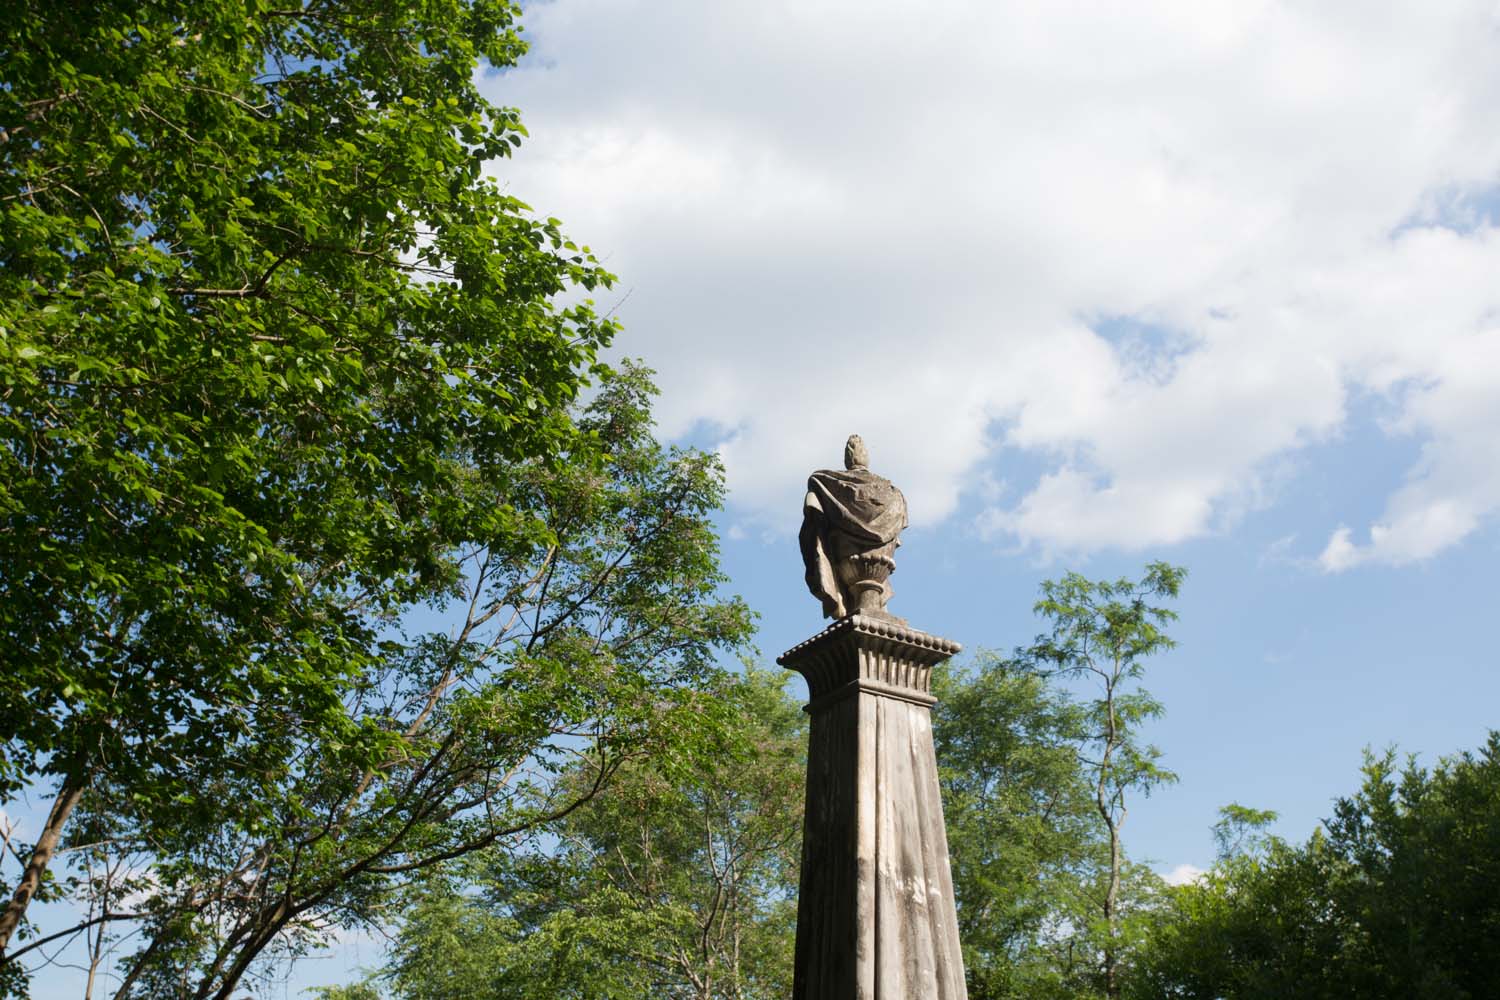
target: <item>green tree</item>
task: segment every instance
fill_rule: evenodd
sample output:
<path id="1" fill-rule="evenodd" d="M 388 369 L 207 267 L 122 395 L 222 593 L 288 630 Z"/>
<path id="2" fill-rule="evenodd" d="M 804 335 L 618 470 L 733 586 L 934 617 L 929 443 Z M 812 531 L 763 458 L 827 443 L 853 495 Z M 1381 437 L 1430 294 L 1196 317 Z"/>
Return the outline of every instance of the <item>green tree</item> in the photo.
<path id="1" fill-rule="evenodd" d="M 311 992 L 315 1000 L 381 1000 L 379 990 L 374 984 L 367 982 L 363 982 L 350 985 L 314 988 Z"/>
<path id="2" fill-rule="evenodd" d="M 1491 957 L 1500 949 L 1500 853 L 1500 733 L 1492 733 L 1483 749 L 1443 759 L 1430 772 L 1409 761 L 1399 769 L 1394 754 L 1366 755 L 1363 784 L 1354 795 L 1337 800 L 1332 818 L 1301 847 L 1268 837 L 1257 850 L 1226 856 L 1201 881 L 1173 890 L 1170 907 L 1143 942 L 1130 976 L 1132 997 L 1255 1000 L 1292 996 L 1324 1000 L 1412 997 L 1467 1000 L 1500 995 L 1500 980 Z"/>
<path id="3" fill-rule="evenodd" d="M 554 825 L 532 854 L 492 853 L 478 866 L 479 894 L 448 886 L 433 886 L 421 893 L 401 933 L 388 976 L 403 1000 L 461 1000 L 494 996 L 633 1000 L 643 996 L 700 1000 L 769 1000 L 789 995 L 806 737 L 806 719 L 784 690 L 785 676 L 749 669 L 743 678 L 725 678 L 717 695 L 731 719 L 718 751 L 684 768 L 658 758 L 639 758 L 622 767 L 607 789 Z"/>
<path id="4" fill-rule="evenodd" d="M 381 758 L 380 735 L 350 730 L 340 707 L 345 681 L 359 674 L 379 629 L 402 609 L 453 586 L 458 548 L 543 532 L 511 505 L 497 478 L 509 462 L 572 450 L 567 410 L 613 330 L 584 307 L 556 308 L 554 294 L 608 282 L 592 260 L 483 176 L 484 163 L 507 154 L 522 134 L 515 112 L 488 104 L 472 84 L 478 61 L 507 66 L 521 51 L 510 4 L 493 0 L 282 4 L 224 1 L 25 6 L 0 28 L 0 619 L 6 681 L 0 688 L 0 797 L 52 785 L 56 800 L 0 920 L 1 952 L 37 891 L 72 810 L 104 775 L 168 810 L 192 793 L 170 772 L 235 742 L 255 704 L 270 698 L 294 710 L 302 726 Z"/>
<path id="5" fill-rule="evenodd" d="M 237 942 L 191 981 L 225 993 L 258 949 L 339 895 L 296 914 L 265 915 L 263 895 L 234 902 L 207 872 L 230 873 L 232 847 L 245 847 L 258 894 L 351 856 L 389 856 L 375 826 L 354 837 L 359 817 L 436 830 L 452 796 L 431 815 L 403 812 L 429 780 L 466 788 L 484 746 L 424 743 L 438 730 L 496 743 L 495 759 L 510 761 L 549 727 L 549 689 L 568 728 L 601 717 L 606 748 L 618 733 L 661 734 L 652 683 L 704 670 L 703 644 L 743 636 L 744 609 L 711 601 L 713 555 L 698 512 L 719 495 L 715 466 L 700 455 L 621 466 L 608 422 L 580 429 L 572 415 L 615 328 L 580 297 L 610 281 L 588 253 L 485 175 L 525 135 L 516 111 L 488 103 L 473 84 L 479 68 L 511 66 L 524 49 L 508 0 L 168 1 L 25 6 L 0 26 L 0 708 L 0 800 L 51 793 L 52 805 L 34 844 L 24 845 L 0 922 L 0 976 L 18 976 L 11 935 L 27 936 L 27 906 L 66 887 L 48 873 L 75 817 L 152 864 L 151 961 L 131 968 L 187 968 L 207 940 Z M 475 647 L 474 628 L 499 625 L 516 605 L 546 610 L 528 644 Z M 414 608 L 460 601 L 461 640 L 401 636 Z M 457 679 L 502 663 L 509 680 L 474 697 Z M 290 829 L 300 847 L 293 877 L 266 845 Z M 508 606 L 494 588 L 526 571 L 542 574 Z M 661 517 L 626 511 L 632 474 Z M 412 763 L 456 752 L 469 764 L 424 771 Z M 649 638 L 625 657 L 622 622 Z M 111 903 L 94 917 L 103 923 L 137 919 Z M 320 815 L 330 832 L 303 844 Z"/>
<path id="6" fill-rule="evenodd" d="M 1235 802 L 1220 808 L 1220 818 L 1212 828 L 1217 860 L 1222 861 L 1251 852 L 1257 852 L 1265 849 L 1271 840 L 1265 831 L 1279 816 L 1275 811 L 1254 809 Z"/>
<path id="7" fill-rule="evenodd" d="M 1112 1000 L 1120 996 L 1122 885 L 1127 866 L 1120 833 L 1128 815 L 1127 792 L 1146 792 L 1176 776 L 1159 766 L 1160 750 L 1140 740 L 1141 725 L 1162 713 L 1162 705 L 1138 685 L 1147 659 L 1176 645 L 1162 629 L 1177 617 L 1174 611 L 1149 602 L 1177 597 L 1187 571 L 1161 562 L 1149 563 L 1141 580 L 1091 581 L 1076 573 L 1042 584 L 1042 596 L 1034 611 L 1052 624 L 1021 656 L 1037 670 L 1065 679 L 1080 679 L 1094 683 L 1099 696 L 1089 702 L 1082 760 L 1091 774 L 1094 808 L 1106 831 L 1109 852 L 1105 883 L 1098 905 L 1104 936 L 1101 965 L 1104 993 Z"/>
<path id="8" fill-rule="evenodd" d="M 337 927 L 379 926 L 393 919 L 402 893 L 475 851 L 512 848 L 531 831 L 566 816 L 599 791 L 621 767 L 647 756 L 661 769 L 683 768 L 716 742 L 728 709 L 714 694 L 716 649 L 745 640 L 749 616 L 740 602 L 718 600 L 717 546 L 708 516 L 722 500 L 721 472 L 714 456 L 663 449 L 650 436 L 647 373 L 629 366 L 607 383 L 578 421 L 579 430 L 603 451 L 603 465 L 524 463 L 511 467 L 506 496 L 550 528 L 545 540 L 468 552 L 451 602 L 459 620 L 452 630 L 383 637 L 375 662 L 347 692 L 344 708 L 352 726 L 387 733 L 388 756 L 374 765 L 316 732 L 296 736 L 291 761 L 262 751 L 258 734 L 280 748 L 296 721 L 278 704 L 258 705 L 255 723 L 234 750 L 245 760 L 275 765 L 246 774 L 210 757 L 184 776 L 199 793 L 172 821 L 136 806 L 128 788 L 100 780 L 76 831 L 93 852 L 133 852 L 137 902 L 113 915 L 136 934 L 139 949 L 123 957 L 118 997 L 229 998 L 247 980 L 321 945 Z"/>
<path id="9" fill-rule="evenodd" d="M 1272 838 L 1259 851 L 1229 855 L 1192 883 L 1168 890 L 1166 906 L 1159 910 L 1135 950 L 1126 977 L 1126 995 L 1141 1000 L 1295 997 L 1322 1000 L 1340 997 L 1389 995 L 1354 992 L 1339 981 L 1341 974 L 1334 959 L 1340 951 L 1342 932 L 1325 908 L 1326 895 L 1323 890 L 1338 863 L 1319 834 L 1300 850 Z"/>
<path id="10" fill-rule="evenodd" d="M 1076 751 L 1087 732 L 1087 713 L 1064 692 L 1022 663 L 982 653 L 967 667 L 940 668 L 934 675 L 933 725 L 969 995 L 974 1000 L 1078 996 L 1092 973 L 1091 950 L 1082 946 L 1077 930 L 1089 920 L 1080 907 L 1108 849 L 1094 807 L 1092 786 Z"/>

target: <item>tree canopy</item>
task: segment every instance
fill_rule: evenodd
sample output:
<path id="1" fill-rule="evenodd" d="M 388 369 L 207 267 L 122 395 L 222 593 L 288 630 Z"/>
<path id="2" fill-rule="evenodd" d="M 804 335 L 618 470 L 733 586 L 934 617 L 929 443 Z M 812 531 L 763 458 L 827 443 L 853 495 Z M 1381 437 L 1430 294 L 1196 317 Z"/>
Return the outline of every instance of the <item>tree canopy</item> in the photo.
<path id="1" fill-rule="evenodd" d="M 185 868 L 180 884 L 158 873 L 151 920 L 178 946 L 188 912 L 196 940 L 238 943 L 187 980 L 227 995 L 250 943 L 288 925 L 249 898 L 214 913 L 201 889 L 246 862 L 290 888 L 312 870 L 300 859 L 295 876 L 249 846 L 321 822 L 339 831 L 344 862 L 393 865 L 382 822 L 437 854 L 466 842 L 449 824 L 402 810 L 438 781 L 438 816 L 473 825 L 475 764 L 423 771 L 416 760 L 520 761 L 548 739 L 581 729 L 595 749 L 650 736 L 667 708 L 647 692 L 707 668 L 706 648 L 747 635 L 744 606 L 717 601 L 716 548 L 702 518 L 721 496 L 717 467 L 706 456 L 668 455 L 651 442 L 642 374 L 614 375 L 597 360 L 616 330 L 584 297 L 612 281 L 592 257 L 490 175 L 526 135 L 517 111 L 487 101 L 475 74 L 514 63 L 523 51 L 514 4 L 498 0 L 213 1 L 29 6 L 0 27 L 0 642 L 0 801 L 52 792 L 50 816 L 6 887 L 14 896 L 0 916 L 0 951 L 40 895 L 71 817 Z M 456 632 L 407 635 L 415 608 L 457 614 Z M 530 637 L 498 628 L 519 613 Z M 599 393 L 591 416 L 580 418 L 585 390 Z"/>
<path id="2" fill-rule="evenodd" d="M 1300 846 L 1265 835 L 1250 849 L 1226 856 L 1202 880 L 1177 888 L 1140 947 L 1130 979 L 1130 994 L 1142 998 L 1257 1000 L 1291 996 L 1325 1000 L 1414 997 L 1468 1000 L 1498 995 L 1500 983 L 1492 957 L 1500 947 L 1500 854 L 1500 732 L 1492 732 L 1484 747 L 1442 759 L 1429 771 L 1411 760 L 1399 767 L 1394 753 L 1367 754 L 1359 791 L 1338 799 L 1325 825 Z"/>

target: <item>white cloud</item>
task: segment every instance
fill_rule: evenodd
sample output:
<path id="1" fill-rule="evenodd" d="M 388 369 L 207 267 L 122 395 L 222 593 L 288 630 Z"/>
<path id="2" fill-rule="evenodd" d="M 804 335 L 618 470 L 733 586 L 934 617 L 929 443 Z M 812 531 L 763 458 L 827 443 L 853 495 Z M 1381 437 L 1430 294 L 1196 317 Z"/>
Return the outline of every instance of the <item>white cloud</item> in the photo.
<path id="1" fill-rule="evenodd" d="M 1179 886 L 1191 883 L 1200 879 L 1207 871 L 1191 864 L 1185 863 L 1176 866 L 1161 876 L 1168 885 Z"/>
<path id="2" fill-rule="evenodd" d="M 1388 394 L 1398 414 L 1388 430 L 1422 441 L 1422 459 L 1373 525 L 1333 533 L 1318 563 L 1326 569 L 1420 560 L 1459 541 L 1500 508 L 1494 443 L 1500 431 L 1500 234 L 1483 206 L 1500 184 L 1500 16 L 1489 3 L 1319 4 L 1203 0 L 1045 5 L 941 0 L 929 4 L 563 0 L 527 9 L 537 62 L 485 82 L 497 100 L 522 107 L 534 138 L 502 172 L 514 190 L 592 244 L 631 289 L 622 348 L 660 368 L 662 430 L 717 429 L 739 516 L 793 531 L 805 472 L 837 462 L 845 434 L 858 430 L 871 445 L 875 466 L 904 487 L 918 526 L 950 516 L 966 490 L 985 508 L 979 527 L 993 538 L 1045 550 L 1152 547 L 1204 535 L 1273 500 L 1289 453 L 1342 432 L 1352 392 Z M 1046 467 L 1029 482 L 993 465 L 1002 447 L 1033 453 Z"/>
<path id="3" fill-rule="evenodd" d="M 1350 530 L 1341 526 L 1331 537 L 1318 562 L 1325 570 L 1340 571 L 1372 560 L 1396 566 L 1418 561 L 1461 540 L 1500 505 L 1500 387 L 1500 319 L 1491 318 L 1491 327 L 1468 336 L 1445 338 L 1425 365 L 1426 382 L 1410 394 L 1394 429 L 1422 436 L 1425 441 L 1418 464 L 1409 473 L 1406 483 L 1389 498 L 1384 516 L 1369 527 L 1369 542 L 1357 545 Z"/>

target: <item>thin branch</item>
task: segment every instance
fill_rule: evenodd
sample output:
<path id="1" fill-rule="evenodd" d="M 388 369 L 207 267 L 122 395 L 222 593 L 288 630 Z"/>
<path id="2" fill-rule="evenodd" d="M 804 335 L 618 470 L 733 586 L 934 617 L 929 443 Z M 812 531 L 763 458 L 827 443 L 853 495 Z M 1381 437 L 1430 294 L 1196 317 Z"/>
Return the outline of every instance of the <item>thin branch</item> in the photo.
<path id="1" fill-rule="evenodd" d="M 167 289 L 168 294 L 187 297 L 202 298 L 255 298 L 262 294 L 272 276 L 281 265 L 291 258 L 292 254 L 288 253 L 277 258 L 253 284 L 247 284 L 237 289 L 209 288 L 195 288 Z"/>
<path id="2" fill-rule="evenodd" d="M 7 963 L 17 960 L 24 954 L 60 938 L 78 934 L 96 925 L 122 920 L 132 920 L 145 919 L 148 914 L 136 913 L 108 913 L 81 922 L 69 928 L 51 934 L 33 941 L 6 954 L 4 959 Z"/>

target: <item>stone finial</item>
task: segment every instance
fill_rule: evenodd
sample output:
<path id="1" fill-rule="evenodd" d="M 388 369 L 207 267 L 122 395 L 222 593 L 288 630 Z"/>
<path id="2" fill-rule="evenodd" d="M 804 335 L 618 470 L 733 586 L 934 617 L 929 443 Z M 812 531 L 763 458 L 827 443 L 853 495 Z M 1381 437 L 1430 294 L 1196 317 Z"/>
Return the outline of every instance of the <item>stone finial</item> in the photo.
<path id="1" fill-rule="evenodd" d="M 850 435 L 845 447 L 844 470 L 818 470 L 809 477 L 803 508 L 803 523 L 799 537 L 809 591 L 822 602 L 825 616 L 838 619 L 854 613 L 901 622 L 885 610 L 892 591 L 887 579 L 895 571 L 894 550 L 900 545 L 899 534 L 908 524 L 905 496 L 888 480 L 868 470 L 869 453 L 860 435 Z"/>
<path id="2" fill-rule="evenodd" d="M 851 434 L 845 445 L 844 461 L 845 469 L 850 471 L 857 470 L 867 470 L 869 463 L 869 452 L 859 434 Z"/>

